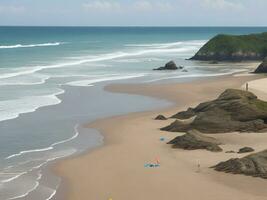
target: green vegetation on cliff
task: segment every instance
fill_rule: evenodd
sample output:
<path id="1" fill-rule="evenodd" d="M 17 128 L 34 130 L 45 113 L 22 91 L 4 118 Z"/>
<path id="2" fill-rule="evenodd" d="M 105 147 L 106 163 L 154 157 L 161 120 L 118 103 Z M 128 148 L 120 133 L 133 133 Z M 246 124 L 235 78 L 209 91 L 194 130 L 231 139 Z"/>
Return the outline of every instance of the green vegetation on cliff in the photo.
<path id="1" fill-rule="evenodd" d="M 211 61 L 211 60 L 218 61 L 231 61 L 254 60 L 260 60 L 264 59 L 267 55 L 267 32 L 259 34 L 241 35 L 225 35 L 221 34 L 214 37 L 208 42 L 197 52 L 195 56 L 190 59 L 196 60 Z"/>

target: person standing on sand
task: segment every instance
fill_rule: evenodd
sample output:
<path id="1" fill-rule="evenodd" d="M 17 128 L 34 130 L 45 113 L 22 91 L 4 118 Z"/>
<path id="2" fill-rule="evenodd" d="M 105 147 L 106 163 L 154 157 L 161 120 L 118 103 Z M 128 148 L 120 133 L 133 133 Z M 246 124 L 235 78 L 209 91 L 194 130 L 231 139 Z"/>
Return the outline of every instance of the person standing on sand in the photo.
<path id="1" fill-rule="evenodd" d="M 201 172 L 200 171 L 200 168 L 201 166 L 199 162 L 198 161 L 197 169 L 197 173 Z"/>

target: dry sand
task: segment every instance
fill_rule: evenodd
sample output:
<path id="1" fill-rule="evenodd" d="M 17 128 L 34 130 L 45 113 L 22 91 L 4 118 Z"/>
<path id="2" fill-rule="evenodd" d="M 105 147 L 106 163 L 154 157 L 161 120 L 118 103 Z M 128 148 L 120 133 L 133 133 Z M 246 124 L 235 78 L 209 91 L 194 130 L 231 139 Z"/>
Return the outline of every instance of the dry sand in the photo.
<path id="1" fill-rule="evenodd" d="M 173 107 L 160 111 L 136 113 L 102 120 L 86 125 L 101 131 L 105 137 L 105 145 L 81 156 L 59 162 L 56 166 L 56 173 L 64 178 L 66 184 L 65 195 L 63 199 L 76 200 L 125 200 L 169 200 L 173 199 L 184 200 L 267 200 L 266 180 L 239 175 L 232 175 L 214 171 L 208 167 L 233 157 L 238 157 L 242 155 L 221 153 L 214 153 L 203 150 L 188 151 L 173 149 L 165 143 L 180 134 L 160 131 L 159 129 L 173 121 L 172 119 L 165 121 L 156 121 L 152 119 L 159 114 L 169 116 L 189 106 L 194 106 L 200 102 L 212 99 L 227 88 L 240 88 L 245 82 L 255 79 L 255 76 L 242 76 L 238 77 L 224 76 L 225 77 L 214 78 L 187 83 L 175 84 L 147 85 L 113 85 L 106 87 L 108 91 L 148 95 L 154 97 L 171 100 L 177 104 Z M 250 145 L 258 151 L 267 148 L 267 134 L 248 134 L 230 133 L 228 134 L 217 134 L 212 136 L 218 138 L 225 144 L 221 147 L 225 150 L 237 150 L 241 147 Z M 145 168 L 144 163 L 155 162 L 157 157 L 161 164 L 159 168 Z M 260 94 L 267 89 L 261 87 Z M 164 142 L 160 141 L 161 136 L 165 138 Z M 198 171 L 198 164 L 200 164 L 200 171 Z"/>

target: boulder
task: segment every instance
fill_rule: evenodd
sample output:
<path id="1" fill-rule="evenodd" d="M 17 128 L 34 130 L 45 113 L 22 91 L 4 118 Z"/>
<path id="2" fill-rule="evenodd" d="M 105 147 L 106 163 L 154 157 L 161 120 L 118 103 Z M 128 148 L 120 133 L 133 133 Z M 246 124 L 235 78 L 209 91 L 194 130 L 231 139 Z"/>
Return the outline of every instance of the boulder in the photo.
<path id="1" fill-rule="evenodd" d="M 153 70 L 177 70 L 178 68 L 174 61 L 169 61 L 171 62 L 166 63 L 164 67 L 160 67 Z M 179 69 L 181 69 L 180 67 Z"/>
<path id="2" fill-rule="evenodd" d="M 214 138 L 206 136 L 203 134 L 195 130 L 191 130 L 193 131 L 188 131 L 185 135 L 179 136 L 167 143 L 170 144 L 171 144 L 173 148 L 178 148 L 188 150 L 205 149 L 209 151 L 216 152 L 221 152 L 222 150 L 219 146 L 221 143 Z"/>
<path id="3" fill-rule="evenodd" d="M 180 112 L 171 117 L 173 118 L 180 119 L 188 119 L 194 117 L 194 119 L 191 123 L 185 124 L 178 120 L 166 127 L 162 128 L 162 130 L 174 132 L 183 132 L 194 129 L 204 133 L 216 133 L 237 132 L 261 132 L 267 129 L 267 102 L 262 101 L 257 98 L 253 93 L 247 91 L 232 89 L 228 89 L 224 92 L 215 100 L 199 104 L 196 108 L 190 108 L 186 111 Z"/>
<path id="4" fill-rule="evenodd" d="M 255 73 L 267 73 L 267 56 L 263 61 L 254 72 Z"/>
<path id="5" fill-rule="evenodd" d="M 249 147 L 244 147 L 240 149 L 239 149 L 238 153 L 240 154 L 243 153 L 247 153 L 255 151 L 253 148 Z"/>
<path id="6" fill-rule="evenodd" d="M 222 162 L 212 167 L 213 168 L 217 171 L 218 171 L 235 174 L 242 174 L 255 177 L 267 178 L 267 150 L 261 152 L 249 155 L 243 158 L 236 158 L 228 160 L 229 161 Z"/>
<path id="7" fill-rule="evenodd" d="M 156 120 L 167 120 L 167 118 L 166 117 L 162 115 L 158 115 L 155 119 Z"/>

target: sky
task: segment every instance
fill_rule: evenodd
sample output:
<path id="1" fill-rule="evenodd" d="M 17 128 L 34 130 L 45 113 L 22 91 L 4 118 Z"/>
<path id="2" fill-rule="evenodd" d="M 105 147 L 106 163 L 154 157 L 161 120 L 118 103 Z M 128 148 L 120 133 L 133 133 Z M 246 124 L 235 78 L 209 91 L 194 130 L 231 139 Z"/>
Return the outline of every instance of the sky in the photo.
<path id="1" fill-rule="evenodd" d="M 0 0 L 0 25 L 45 26 L 267 26 L 267 0 Z"/>

